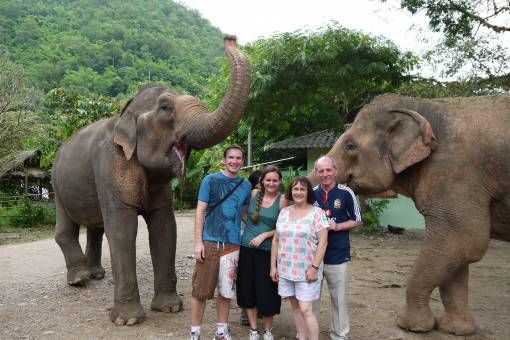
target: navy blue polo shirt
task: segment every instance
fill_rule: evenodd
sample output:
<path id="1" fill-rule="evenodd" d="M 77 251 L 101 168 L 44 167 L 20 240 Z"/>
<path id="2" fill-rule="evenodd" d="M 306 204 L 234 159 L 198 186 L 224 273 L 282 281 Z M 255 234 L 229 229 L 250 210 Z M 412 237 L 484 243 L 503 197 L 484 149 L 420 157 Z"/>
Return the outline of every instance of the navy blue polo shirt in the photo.
<path id="1" fill-rule="evenodd" d="M 361 214 L 356 197 L 351 189 L 341 184 L 337 184 L 333 189 L 326 193 L 319 185 L 314 188 L 315 201 L 314 205 L 319 207 L 324 210 L 328 219 L 333 218 L 337 224 L 350 220 L 357 221 L 361 221 Z M 351 260 L 350 249 L 349 230 L 334 231 L 330 230 L 328 233 L 328 243 L 324 259 L 324 264 L 341 264 Z"/>

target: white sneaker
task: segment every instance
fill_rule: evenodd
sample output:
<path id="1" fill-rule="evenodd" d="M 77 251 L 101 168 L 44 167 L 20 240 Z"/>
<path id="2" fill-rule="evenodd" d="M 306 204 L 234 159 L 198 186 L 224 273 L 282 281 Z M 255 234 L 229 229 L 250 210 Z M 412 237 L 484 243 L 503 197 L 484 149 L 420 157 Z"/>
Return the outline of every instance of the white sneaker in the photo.
<path id="1" fill-rule="evenodd" d="M 274 340 L 274 338 L 272 332 L 270 330 L 266 330 L 263 334 L 263 340 Z"/>
<path id="2" fill-rule="evenodd" d="M 225 333 L 215 333 L 213 340 L 232 340 L 232 338 L 230 334 L 230 330 L 226 330 L 228 331 Z"/>
<path id="3" fill-rule="evenodd" d="M 200 340 L 200 333 L 198 332 L 190 332 L 190 340 Z"/>
<path id="4" fill-rule="evenodd" d="M 249 340 L 258 340 L 260 339 L 260 335 L 259 335 L 258 331 L 254 330 L 250 330 L 249 336 Z"/>

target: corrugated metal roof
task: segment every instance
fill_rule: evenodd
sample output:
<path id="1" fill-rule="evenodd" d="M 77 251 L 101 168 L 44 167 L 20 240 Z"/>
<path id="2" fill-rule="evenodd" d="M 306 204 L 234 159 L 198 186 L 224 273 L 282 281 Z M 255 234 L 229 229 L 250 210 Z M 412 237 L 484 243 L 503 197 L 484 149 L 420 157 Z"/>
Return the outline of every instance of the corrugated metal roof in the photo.
<path id="1" fill-rule="evenodd" d="M 302 136 L 288 139 L 275 143 L 269 145 L 264 148 L 264 150 L 277 149 L 298 149 L 321 148 L 331 148 L 341 134 L 333 129 L 328 129 Z"/>

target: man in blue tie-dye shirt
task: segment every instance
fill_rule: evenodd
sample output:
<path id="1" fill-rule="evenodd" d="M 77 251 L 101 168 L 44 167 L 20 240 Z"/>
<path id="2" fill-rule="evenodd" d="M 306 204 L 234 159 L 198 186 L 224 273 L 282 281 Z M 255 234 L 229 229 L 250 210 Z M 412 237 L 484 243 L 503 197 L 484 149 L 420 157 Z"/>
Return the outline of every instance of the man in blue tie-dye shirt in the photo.
<path id="1" fill-rule="evenodd" d="M 212 299 L 218 282 L 219 266 L 219 257 L 239 248 L 240 242 L 240 227 L 243 210 L 248 206 L 251 187 L 249 182 L 238 175 L 244 160 L 242 149 L 236 145 L 232 145 L 224 150 L 224 170 L 206 176 L 202 182 L 199 190 L 195 221 L 195 240 L 194 253 L 196 264 L 192 279 L 191 324 L 191 331 L 190 336 L 191 340 L 200 340 L 200 329 L 207 299 Z M 228 327 L 228 320 L 230 304 L 230 298 L 224 297 L 217 293 L 217 312 L 218 316 L 215 339 L 231 339 Z"/>

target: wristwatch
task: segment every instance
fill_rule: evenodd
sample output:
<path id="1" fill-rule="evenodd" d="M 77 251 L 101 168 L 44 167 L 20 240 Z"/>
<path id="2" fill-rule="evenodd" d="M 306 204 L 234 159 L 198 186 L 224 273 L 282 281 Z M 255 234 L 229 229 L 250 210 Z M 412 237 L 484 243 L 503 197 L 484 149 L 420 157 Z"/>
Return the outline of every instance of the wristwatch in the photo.
<path id="1" fill-rule="evenodd" d="M 319 266 L 317 266 L 312 263 L 311 266 L 313 268 L 316 270 L 319 270 Z"/>

